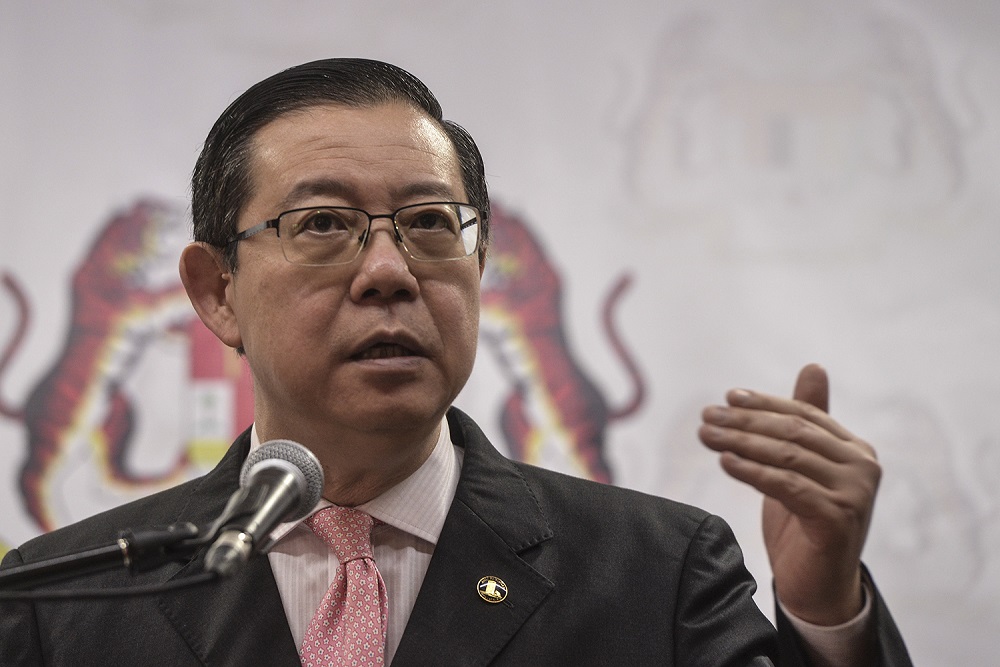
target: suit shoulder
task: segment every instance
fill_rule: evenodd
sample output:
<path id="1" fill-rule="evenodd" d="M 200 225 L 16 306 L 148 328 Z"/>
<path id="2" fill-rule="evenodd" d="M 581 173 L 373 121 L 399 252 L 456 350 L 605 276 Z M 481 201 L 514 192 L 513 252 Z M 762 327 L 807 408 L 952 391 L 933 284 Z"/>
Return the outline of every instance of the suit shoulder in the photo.
<path id="1" fill-rule="evenodd" d="M 587 521 L 607 521 L 635 528 L 655 526 L 677 535 L 677 531 L 691 536 L 708 519 L 723 520 L 702 509 L 685 503 L 639 491 L 584 479 L 522 463 L 515 463 L 534 493 L 547 516 L 558 516 L 565 513 Z"/>
<path id="2" fill-rule="evenodd" d="M 21 545 L 18 550 L 26 562 L 87 548 L 106 545 L 117 539 L 122 530 L 171 525 L 179 521 L 203 522 L 212 516 L 212 507 L 189 507 L 209 477 L 205 475 L 93 515 L 34 538 Z"/>
<path id="3" fill-rule="evenodd" d="M 52 556 L 113 542 L 122 530 L 164 526 L 183 521 L 201 525 L 211 522 L 219 513 L 230 495 L 238 487 L 239 471 L 249 449 L 249 427 L 236 440 L 216 466 L 206 474 L 164 490 L 99 513 L 25 542 L 18 550 L 26 561 Z"/>

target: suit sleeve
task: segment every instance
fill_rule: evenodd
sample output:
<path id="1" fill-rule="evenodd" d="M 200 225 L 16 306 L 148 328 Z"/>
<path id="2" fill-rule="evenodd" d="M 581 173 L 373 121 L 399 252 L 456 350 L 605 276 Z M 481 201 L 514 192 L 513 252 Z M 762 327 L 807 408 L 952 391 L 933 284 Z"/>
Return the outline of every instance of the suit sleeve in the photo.
<path id="1" fill-rule="evenodd" d="M 862 566 L 865 580 L 873 596 L 871 616 L 869 620 L 874 630 L 875 647 L 870 653 L 876 657 L 875 667 L 912 667 L 912 663 L 901 634 L 892 617 L 868 570 Z M 779 636 L 779 655 L 783 664 L 808 664 L 806 652 L 798 635 L 780 606 L 776 602 L 775 606 L 776 620 Z"/>
<path id="2" fill-rule="evenodd" d="M 683 665 L 746 666 L 773 666 L 777 652 L 774 629 L 758 608 L 752 597 L 757 586 L 744 564 L 742 552 L 729 526 L 720 517 L 708 516 L 701 523 L 691 541 L 681 570 L 675 624 L 677 654 L 672 662 Z"/>
<path id="3" fill-rule="evenodd" d="M 33 603 L 25 601 L 0 601 L 0 665 L 44 665 L 41 649 L 40 638 Z M 11 550 L 0 564 L 0 569 L 15 567 L 23 563 L 18 550 Z"/>

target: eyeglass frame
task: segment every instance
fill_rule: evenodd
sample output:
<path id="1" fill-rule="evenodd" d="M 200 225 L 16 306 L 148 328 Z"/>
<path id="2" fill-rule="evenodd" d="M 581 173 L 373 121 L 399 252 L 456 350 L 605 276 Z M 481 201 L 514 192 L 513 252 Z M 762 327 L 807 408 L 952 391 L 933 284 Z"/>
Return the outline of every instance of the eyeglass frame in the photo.
<path id="1" fill-rule="evenodd" d="M 397 245 L 403 246 L 406 256 L 416 261 L 425 262 L 438 262 L 458 260 L 474 255 L 480 248 L 483 240 L 482 227 L 482 211 L 476 206 L 469 203 L 449 201 L 432 201 L 405 205 L 390 213 L 382 214 L 372 214 L 362 208 L 335 205 L 302 207 L 287 210 L 280 213 L 275 217 L 253 226 L 236 234 L 226 241 L 222 248 L 227 251 L 231 246 L 267 230 L 274 228 L 281 247 L 283 255 L 288 262 L 297 266 L 337 266 L 349 264 L 358 258 L 366 246 L 371 236 L 371 227 L 374 220 L 383 218 L 391 220 L 394 235 Z M 369 219 L 364 232 L 358 239 L 360 242 L 357 253 L 349 260 L 328 264 L 295 263 L 287 257 L 280 233 L 280 221 L 283 216 L 298 212 L 325 209 L 359 212 Z M 396 219 L 399 213 L 407 209 L 434 205 L 445 205 L 460 206 L 472 209 L 476 213 L 475 222 L 477 229 L 475 246 L 466 254 L 454 257 L 427 259 L 414 256 L 404 241 Z M 459 232 L 469 225 L 460 225 Z"/>

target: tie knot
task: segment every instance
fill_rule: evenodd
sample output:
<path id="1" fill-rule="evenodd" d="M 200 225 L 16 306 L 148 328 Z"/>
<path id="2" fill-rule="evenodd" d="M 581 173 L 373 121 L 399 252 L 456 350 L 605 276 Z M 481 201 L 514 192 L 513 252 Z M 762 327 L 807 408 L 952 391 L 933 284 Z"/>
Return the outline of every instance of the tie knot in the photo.
<path id="1" fill-rule="evenodd" d="M 371 539 L 371 532 L 376 522 L 371 516 L 361 511 L 346 507 L 330 506 L 315 513 L 305 520 L 314 533 L 324 541 L 343 563 L 360 558 L 373 558 Z"/>

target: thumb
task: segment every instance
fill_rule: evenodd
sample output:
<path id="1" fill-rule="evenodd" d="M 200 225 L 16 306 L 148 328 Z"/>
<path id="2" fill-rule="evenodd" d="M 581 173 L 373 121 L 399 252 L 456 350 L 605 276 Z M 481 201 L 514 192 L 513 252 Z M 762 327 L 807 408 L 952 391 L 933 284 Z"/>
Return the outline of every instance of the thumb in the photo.
<path id="1" fill-rule="evenodd" d="M 824 368 L 817 364 L 808 364 L 800 370 L 796 383 L 793 398 L 808 403 L 826 412 L 829 412 L 829 383 L 827 374 Z"/>

